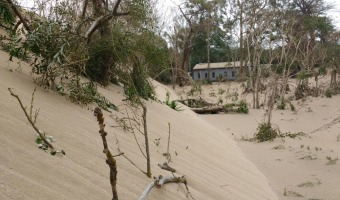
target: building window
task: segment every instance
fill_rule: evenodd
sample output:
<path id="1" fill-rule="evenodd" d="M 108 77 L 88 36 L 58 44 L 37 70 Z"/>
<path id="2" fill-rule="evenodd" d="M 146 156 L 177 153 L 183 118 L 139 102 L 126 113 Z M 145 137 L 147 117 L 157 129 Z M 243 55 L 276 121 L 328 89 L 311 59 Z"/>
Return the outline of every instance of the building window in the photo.
<path id="1" fill-rule="evenodd" d="M 215 78 L 215 72 L 212 72 L 212 78 Z"/>
<path id="2" fill-rule="evenodd" d="M 205 78 L 208 78 L 208 76 L 206 72 L 205 74 Z"/>
<path id="3" fill-rule="evenodd" d="M 232 71 L 232 77 L 235 77 L 235 71 Z"/>
<path id="4" fill-rule="evenodd" d="M 197 75 L 198 79 L 202 78 L 200 77 L 200 73 L 198 71 Z"/>

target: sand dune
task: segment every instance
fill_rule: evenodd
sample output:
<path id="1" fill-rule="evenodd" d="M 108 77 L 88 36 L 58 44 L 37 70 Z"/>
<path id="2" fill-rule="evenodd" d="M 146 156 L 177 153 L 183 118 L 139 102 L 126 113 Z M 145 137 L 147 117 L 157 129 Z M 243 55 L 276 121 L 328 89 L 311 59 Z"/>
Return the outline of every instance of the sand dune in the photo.
<path id="1" fill-rule="evenodd" d="M 23 62 L 18 70 L 18 63 L 7 62 L 8 54 L 0 52 L 0 156 L 0 199 L 5 200 L 36 199 L 90 199 L 111 199 L 111 190 L 108 177 L 109 169 L 105 162 L 105 156 L 102 152 L 102 143 L 98 131 L 98 126 L 92 112 L 94 105 L 87 107 L 81 107 L 74 104 L 54 92 L 38 87 L 35 97 L 35 106 L 40 109 L 37 126 L 56 138 L 55 147 L 66 151 L 66 156 L 52 156 L 38 149 L 35 143 L 35 133 L 28 123 L 18 103 L 8 92 L 7 87 L 14 88 L 14 92 L 20 96 L 25 105 L 29 104 L 32 92 L 35 86 L 29 74 L 29 66 Z M 158 163 L 163 163 L 165 159 L 162 153 L 166 152 L 168 132 L 168 123 L 171 123 L 171 137 L 170 152 L 172 156 L 171 166 L 177 169 L 177 175 L 186 175 L 192 195 L 197 199 L 203 199 L 262 200 L 266 199 L 273 200 L 278 199 L 268 183 L 268 179 L 249 161 L 229 135 L 204 121 L 188 110 L 181 112 L 174 111 L 165 105 L 157 102 L 147 102 L 148 111 L 147 116 L 150 138 L 152 171 L 153 175 L 172 175 L 157 167 Z M 151 179 L 148 178 L 132 165 L 124 157 L 117 157 L 118 169 L 118 193 L 121 199 L 137 199 Z M 110 148 L 113 153 L 117 153 L 116 134 L 119 141 L 119 148 L 140 167 L 144 169 L 146 164 L 145 159 L 139 151 L 132 134 L 124 132 L 121 128 L 112 128 L 111 125 L 117 125 L 109 113 L 105 111 L 107 137 Z M 169 184 L 161 189 L 153 189 L 148 199 L 187 199 L 184 185 Z M 106 88 L 99 88 L 101 93 L 117 105 L 124 111 L 123 93 L 122 88 L 112 85 Z M 166 92 L 165 87 L 160 86 L 156 88 L 161 100 Z M 154 144 L 155 139 L 161 138 L 158 146 Z M 138 136 L 142 145 L 142 137 Z M 112 114 L 123 115 L 118 113 Z"/>
<path id="2" fill-rule="evenodd" d="M 278 138 L 271 142 L 260 143 L 243 141 L 245 139 L 253 137 L 258 124 L 263 121 L 265 113 L 263 109 L 257 110 L 251 109 L 249 115 L 239 114 L 200 115 L 201 118 L 215 126 L 226 135 L 235 140 L 249 159 L 253 162 L 268 179 L 270 185 L 279 198 L 284 200 L 295 199 L 301 195 L 300 199 L 311 199 L 336 200 L 340 199 L 340 189 L 339 191 L 340 177 L 339 162 L 336 161 L 340 156 L 340 108 L 339 104 L 340 100 L 340 96 L 333 96 L 332 98 L 318 97 L 319 98 L 309 97 L 304 100 L 296 101 L 290 101 L 295 105 L 297 112 L 293 112 L 288 109 L 284 110 L 274 110 L 272 123 L 279 128 L 282 133 L 289 132 L 294 133 L 303 132 L 305 135 L 294 138 Z M 236 83 L 226 83 L 203 86 L 203 90 L 202 95 L 212 102 L 217 102 L 217 98 L 228 96 L 226 93 L 218 96 L 217 92 L 220 88 L 227 90 L 240 92 L 240 84 Z M 190 88 L 178 89 L 179 98 L 186 98 L 185 93 L 191 89 Z M 250 105 L 251 103 L 251 98 L 245 97 Z M 211 92 L 215 92 L 216 96 L 212 97 Z"/>

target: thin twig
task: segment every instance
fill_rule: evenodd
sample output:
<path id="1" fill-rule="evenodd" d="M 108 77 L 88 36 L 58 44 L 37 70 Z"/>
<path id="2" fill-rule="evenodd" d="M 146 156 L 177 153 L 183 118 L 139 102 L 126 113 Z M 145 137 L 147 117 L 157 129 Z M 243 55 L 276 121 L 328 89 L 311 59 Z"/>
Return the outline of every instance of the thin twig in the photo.
<path id="1" fill-rule="evenodd" d="M 35 125 L 34 120 L 33 122 L 31 118 L 28 114 L 25 107 L 23 105 L 21 100 L 18 95 L 17 95 L 13 93 L 11 88 L 8 88 L 9 91 L 11 95 L 17 99 L 22 109 L 23 110 L 26 117 L 32 126 L 34 130 L 38 133 L 41 139 L 53 150 L 54 148 L 52 144 L 48 141 L 47 141 L 45 137 L 42 133 L 43 132 L 39 130 Z"/>
<path id="2" fill-rule="evenodd" d="M 168 123 L 169 129 L 168 143 L 167 148 L 167 162 L 169 163 L 171 161 L 171 157 L 169 152 L 170 140 L 170 134 L 171 136 L 170 132 L 171 134 L 170 129 L 170 123 Z"/>
<path id="3" fill-rule="evenodd" d="M 36 86 L 32 94 L 30 108 L 30 114 L 29 116 L 32 120 L 32 113 L 34 100 L 34 96 L 37 88 Z M 35 119 L 34 121 L 36 121 Z"/>
<path id="4" fill-rule="evenodd" d="M 121 155 L 125 158 L 134 166 L 140 171 L 144 174 L 148 174 L 140 168 L 130 159 L 124 154 L 121 153 L 124 153 L 120 150 L 119 143 L 116 133 L 114 133 L 115 135 L 117 147 L 117 150 L 119 154 L 123 154 Z"/>

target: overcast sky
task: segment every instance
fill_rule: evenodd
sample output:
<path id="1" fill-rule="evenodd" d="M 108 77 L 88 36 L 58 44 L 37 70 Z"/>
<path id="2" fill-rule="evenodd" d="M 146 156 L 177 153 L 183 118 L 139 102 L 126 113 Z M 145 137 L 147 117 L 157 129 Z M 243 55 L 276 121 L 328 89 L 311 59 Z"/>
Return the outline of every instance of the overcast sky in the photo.
<path id="1" fill-rule="evenodd" d="M 334 8 L 330 11 L 327 12 L 327 15 L 331 17 L 338 30 L 340 30 L 340 0 L 324 0 L 325 2 L 330 3 L 334 5 Z M 162 13 L 166 16 L 172 15 L 170 14 L 175 12 L 170 9 L 175 9 L 176 5 L 172 2 L 179 2 L 179 0 L 160 0 L 158 1 L 160 9 L 164 9 Z M 20 4 L 25 6 L 32 7 L 33 5 L 33 1 L 31 0 L 19 0 Z"/>

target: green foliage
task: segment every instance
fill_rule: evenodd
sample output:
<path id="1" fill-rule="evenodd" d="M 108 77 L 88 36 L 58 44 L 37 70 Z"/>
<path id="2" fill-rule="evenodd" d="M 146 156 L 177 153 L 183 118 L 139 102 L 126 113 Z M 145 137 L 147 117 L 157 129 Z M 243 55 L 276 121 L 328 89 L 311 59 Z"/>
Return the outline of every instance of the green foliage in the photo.
<path id="1" fill-rule="evenodd" d="M 0 2 L 0 23 L 4 25 L 13 25 L 15 21 L 15 15 L 12 9 L 10 8 L 9 4 L 5 3 L 1 1 Z"/>
<path id="2" fill-rule="evenodd" d="M 281 99 L 280 104 L 278 104 L 277 108 L 281 110 L 285 110 L 286 105 L 286 101 L 285 103 L 284 99 Z"/>
<path id="3" fill-rule="evenodd" d="M 294 139 L 294 138 L 306 135 L 305 133 L 301 132 L 294 133 L 288 132 L 286 133 L 281 134 L 278 136 L 283 137 L 288 137 Z"/>
<path id="4" fill-rule="evenodd" d="M 303 195 L 297 192 L 291 190 L 287 190 L 285 187 L 283 195 L 284 196 L 299 197 L 303 197 Z"/>
<path id="5" fill-rule="evenodd" d="M 219 88 L 218 91 L 218 95 L 223 95 L 224 94 L 226 90 L 221 88 Z"/>
<path id="6" fill-rule="evenodd" d="M 239 105 L 239 108 L 237 110 L 238 113 L 243 113 L 248 114 L 249 112 L 249 110 L 248 105 L 246 101 L 242 100 L 243 101 L 240 101 L 238 105 Z"/>
<path id="7" fill-rule="evenodd" d="M 273 129 L 271 125 L 272 124 L 265 123 L 261 123 L 258 125 L 257 132 L 255 135 L 255 139 L 259 141 L 260 142 L 268 141 L 271 140 L 271 141 L 275 138 L 276 138 L 278 134 L 277 130 Z"/>
<path id="8" fill-rule="evenodd" d="M 296 78 L 299 80 L 305 80 L 314 76 L 314 74 L 312 72 L 308 71 L 301 71 L 297 74 Z"/>
<path id="9" fill-rule="evenodd" d="M 296 111 L 296 109 L 293 103 L 290 102 L 289 104 L 290 106 L 290 110 L 294 112 Z"/>
<path id="10" fill-rule="evenodd" d="M 197 93 L 202 94 L 202 84 L 204 84 L 200 81 L 196 81 L 192 82 L 192 83 L 190 91 L 186 94 L 189 96 L 193 96 Z"/>
<path id="11" fill-rule="evenodd" d="M 339 158 L 334 158 L 333 160 L 330 156 L 326 156 L 327 161 L 326 165 L 333 165 L 337 163 L 338 159 Z"/>
<path id="12" fill-rule="evenodd" d="M 172 109 L 177 111 L 181 111 L 183 110 L 179 107 L 181 106 L 178 106 L 177 102 L 173 100 L 170 100 L 170 93 L 167 92 L 166 94 L 166 98 L 165 103 L 167 105 Z"/>
<path id="13" fill-rule="evenodd" d="M 79 82 L 77 82 L 73 81 L 72 84 L 75 84 L 69 88 L 69 94 L 68 98 L 73 102 L 78 103 L 82 105 L 87 105 L 91 103 L 95 103 L 104 110 L 109 111 L 109 109 L 116 110 L 117 110 L 117 107 L 109 101 L 103 96 L 99 93 L 98 93 L 96 84 L 92 82 L 79 84 Z"/>
<path id="14" fill-rule="evenodd" d="M 110 66 L 108 66 L 109 70 L 115 72 L 114 66 L 117 61 L 117 56 L 116 51 L 121 47 L 117 47 L 118 45 L 114 46 L 114 42 L 112 38 L 110 36 L 108 37 L 100 37 L 96 35 L 95 34 L 88 49 L 89 53 L 89 59 L 86 65 L 85 71 L 87 76 L 92 80 L 101 83 L 105 84 L 103 79 L 104 68 L 100 66 L 102 66 L 107 65 L 107 58 L 109 57 L 111 61 L 112 61 Z"/>
<path id="15" fill-rule="evenodd" d="M 46 143 L 45 142 L 38 134 L 36 137 L 35 143 L 38 145 L 38 149 L 39 148 L 46 152 L 50 149 L 50 152 L 50 154 L 54 156 L 55 155 L 58 153 L 60 153 L 64 155 L 66 155 L 65 151 L 64 150 L 58 151 L 54 150 L 56 149 L 51 149 L 49 148 L 48 144 Z M 55 139 L 53 136 L 48 135 L 47 136 L 44 132 L 43 136 L 46 141 L 50 143 L 52 143 L 56 140 Z"/>
<path id="16" fill-rule="evenodd" d="M 332 91 L 328 88 L 325 92 L 325 96 L 328 98 L 332 98 Z"/>

